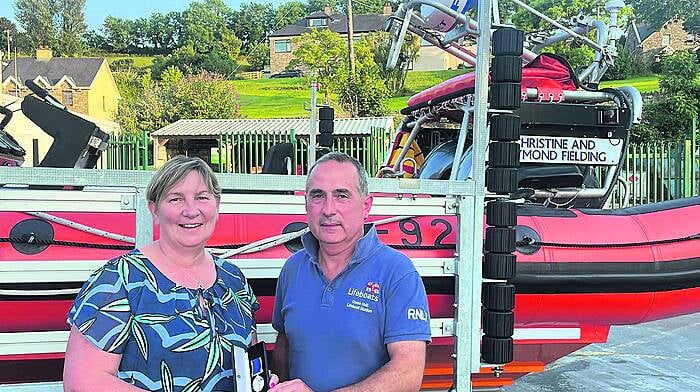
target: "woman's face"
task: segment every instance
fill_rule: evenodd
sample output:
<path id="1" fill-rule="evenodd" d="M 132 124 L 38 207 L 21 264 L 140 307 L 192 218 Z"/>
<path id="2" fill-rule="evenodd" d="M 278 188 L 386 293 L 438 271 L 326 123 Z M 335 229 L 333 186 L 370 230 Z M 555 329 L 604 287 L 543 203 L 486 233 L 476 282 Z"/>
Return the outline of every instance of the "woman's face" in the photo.
<path id="1" fill-rule="evenodd" d="M 218 218 L 219 199 L 210 193 L 201 175 L 197 171 L 192 171 L 164 195 L 157 205 L 149 202 L 149 207 L 160 230 L 160 238 L 166 241 L 170 246 L 186 248 L 203 247 L 212 234 Z"/>

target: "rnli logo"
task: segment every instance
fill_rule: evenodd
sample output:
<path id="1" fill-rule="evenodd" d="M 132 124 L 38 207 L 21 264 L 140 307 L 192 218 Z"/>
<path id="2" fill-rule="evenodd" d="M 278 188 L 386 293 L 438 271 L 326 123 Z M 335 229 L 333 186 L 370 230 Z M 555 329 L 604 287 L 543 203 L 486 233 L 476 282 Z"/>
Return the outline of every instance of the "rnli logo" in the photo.
<path id="1" fill-rule="evenodd" d="M 428 313 L 422 309 L 418 308 L 408 308 L 407 311 L 407 318 L 410 320 L 418 320 L 427 321 L 428 319 Z"/>
<path id="2" fill-rule="evenodd" d="M 366 287 L 366 291 L 369 293 L 374 294 L 379 294 L 380 289 L 380 285 L 378 283 L 370 281 L 367 285 Z"/>

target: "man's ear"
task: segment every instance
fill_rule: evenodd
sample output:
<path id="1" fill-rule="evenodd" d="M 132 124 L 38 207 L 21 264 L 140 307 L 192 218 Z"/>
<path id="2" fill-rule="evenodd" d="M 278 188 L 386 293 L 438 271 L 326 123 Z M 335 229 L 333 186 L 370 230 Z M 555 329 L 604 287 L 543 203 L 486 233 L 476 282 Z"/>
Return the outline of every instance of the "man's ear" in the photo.
<path id="1" fill-rule="evenodd" d="M 369 194 L 365 199 L 363 203 L 363 218 L 366 220 L 368 218 L 372 205 L 373 201 L 373 197 Z"/>

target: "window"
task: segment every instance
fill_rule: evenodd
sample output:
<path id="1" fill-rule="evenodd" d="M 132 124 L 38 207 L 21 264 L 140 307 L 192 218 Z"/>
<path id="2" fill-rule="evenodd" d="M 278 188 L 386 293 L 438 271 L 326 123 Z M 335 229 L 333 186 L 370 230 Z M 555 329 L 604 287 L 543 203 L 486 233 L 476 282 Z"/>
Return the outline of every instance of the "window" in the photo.
<path id="1" fill-rule="evenodd" d="M 73 99 L 73 91 L 69 90 L 63 90 L 63 104 L 67 106 L 72 106 L 74 102 Z"/>
<path id="2" fill-rule="evenodd" d="M 671 38 L 670 34 L 664 34 L 662 38 L 662 45 L 665 46 L 669 46 L 671 42 Z"/>
<path id="3" fill-rule="evenodd" d="M 287 53 L 291 52 L 291 40 L 289 39 L 286 39 L 282 40 L 275 40 L 275 52 L 278 53 Z"/>
<path id="4" fill-rule="evenodd" d="M 356 42 L 362 39 L 362 35 L 360 34 L 353 34 L 353 42 Z"/>
<path id="5" fill-rule="evenodd" d="M 311 27 L 318 27 L 327 26 L 327 19 L 325 18 L 312 18 L 308 20 L 308 26 Z"/>
<path id="6" fill-rule="evenodd" d="M 103 111 L 105 111 L 106 113 L 107 109 L 106 96 L 102 96 L 102 103 Z"/>
<path id="7" fill-rule="evenodd" d="M 19 97 L 20 96 L 19 89 L 15 87 L 14 87 L 8 91 L 8 94 L 15 97 Z"/>

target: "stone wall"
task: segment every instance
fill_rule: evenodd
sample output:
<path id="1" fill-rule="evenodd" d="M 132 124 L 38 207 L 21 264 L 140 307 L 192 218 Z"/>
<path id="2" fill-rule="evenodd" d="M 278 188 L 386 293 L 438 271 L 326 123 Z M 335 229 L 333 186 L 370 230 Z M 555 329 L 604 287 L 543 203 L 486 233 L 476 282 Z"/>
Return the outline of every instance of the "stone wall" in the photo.
<path id="1" fill-rule="evenodd" d="M 644 52 L 662 49 L 668 46 L 670 52 L 694 48 L 694 44 L 693 40 L 688 40 L 689 33 L 683 29 L 683 21 L 676 19 L 668 22 L 657 31 L 653 33 L 642 42 L 642 51 Z M 664 38 L 665 34 L 669 37 L 670 41 L 668 45 L 665 45 Z"/>
<path id="2" fill-rule="evenodd" d="M 275 74 L 280 72 L 285 69 L 293 57 L 293 52 L 296 48 L 294 43 L 292 37 L 271 37 L 269 42 L 270 52 L 270 73 Z M 286 53 L 275 53 L 275 41 L 289 39 L 291 42 L 291 51 Z"/>

